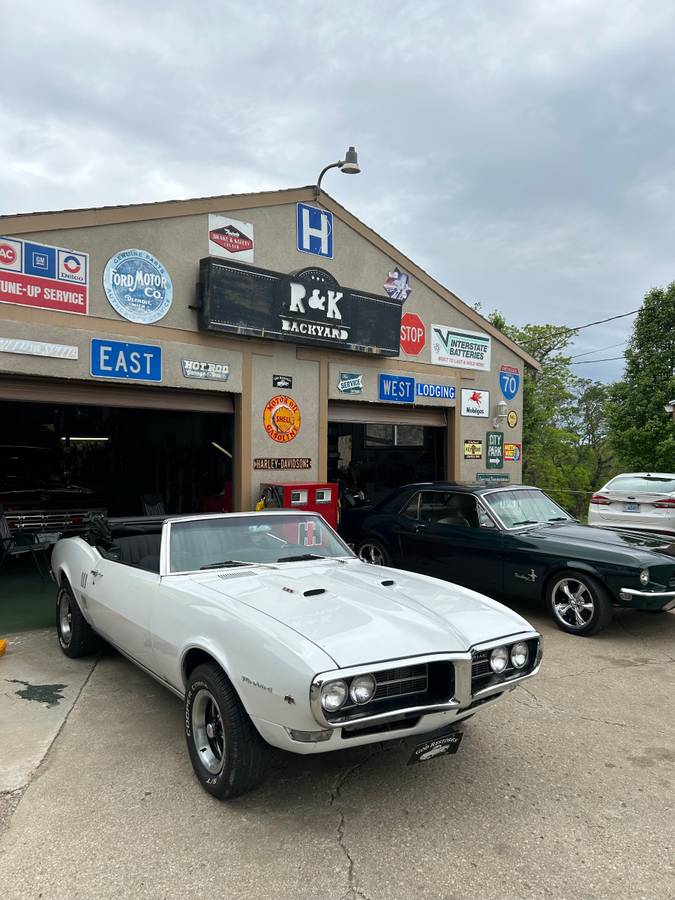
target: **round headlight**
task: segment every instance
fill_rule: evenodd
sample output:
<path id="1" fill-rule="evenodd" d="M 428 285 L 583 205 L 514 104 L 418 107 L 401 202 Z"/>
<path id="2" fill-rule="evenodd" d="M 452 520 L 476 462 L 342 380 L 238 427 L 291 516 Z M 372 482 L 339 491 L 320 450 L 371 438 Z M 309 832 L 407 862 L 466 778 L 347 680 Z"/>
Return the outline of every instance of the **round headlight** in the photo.
<path id="1" fill-rule="evenodd" d="M 346 701 L 348 694 L 346 682 L 342 680 L 328 682 L 321 687 L 321 703 L 323 708 L 328 712 L 333 712 L 338 710 Z"/>
<path id="2" fill-rule="evenodd" d="M 510 658 L 513 666 L 520 669 L 524 667 L 528 660 L 529 652 L 527 644 L 524 642 L 517 642 L 511 647 Z"/>
<path id="3" fill-rule="evenodd" d="M 376 681 L 373 675 L 369 674 L 357 676 L 351 681 L 349 691 L 349 696 L 354 703 L 360 705 L 369 702 L 372 698 L 376 689 Z"/>
<path id="4" fill-rule="evenodd" d="M 505 647 L 497 647 L 492 652 L 490 656 L 490 665 L 493 671 L 498 674 L 502 673 L 508 665 L 509 659 L 509 653 Z"/>
<path id="5" fill-rule="evenodd" d="M 640 583 L 644 586 L 648 585 L 650 580 L 650 574 L 649 569 L 643 569 L 640 573 L 639 580 L 640 578 Z"/>

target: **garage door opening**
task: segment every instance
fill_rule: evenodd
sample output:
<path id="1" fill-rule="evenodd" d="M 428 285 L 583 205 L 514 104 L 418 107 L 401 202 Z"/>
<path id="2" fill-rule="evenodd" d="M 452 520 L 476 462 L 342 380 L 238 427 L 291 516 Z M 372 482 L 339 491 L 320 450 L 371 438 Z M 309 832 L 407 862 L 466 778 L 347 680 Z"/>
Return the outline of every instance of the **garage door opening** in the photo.
<path id="1" fill-rule="evenodd" d="M 444 411 L 433 408 L 399 410 L 372 404 L 340 403 L 329 403 L 328 458 L 328 480 L 340 482 L 343 493 L 362 492 L 367 502 L 376 503 L 393 489 L 410 482 L 442 480 L 446 478 L 446 451 L 447 425 Z"/>

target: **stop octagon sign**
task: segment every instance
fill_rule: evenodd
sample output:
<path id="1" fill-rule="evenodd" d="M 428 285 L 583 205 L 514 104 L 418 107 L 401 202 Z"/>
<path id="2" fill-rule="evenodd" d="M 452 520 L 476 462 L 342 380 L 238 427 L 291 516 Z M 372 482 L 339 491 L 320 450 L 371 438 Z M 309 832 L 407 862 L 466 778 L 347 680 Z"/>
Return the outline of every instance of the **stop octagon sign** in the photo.
<path id="1" fill-rule="evenodd" d="M 425 345 L 426 339 L 426 330 L 422 321 L 418 315 L 414 313 L 406 313 L 401 320 L 401 326 L 400 345 L 402 350 L 409 355 L 418 355 Z"/>

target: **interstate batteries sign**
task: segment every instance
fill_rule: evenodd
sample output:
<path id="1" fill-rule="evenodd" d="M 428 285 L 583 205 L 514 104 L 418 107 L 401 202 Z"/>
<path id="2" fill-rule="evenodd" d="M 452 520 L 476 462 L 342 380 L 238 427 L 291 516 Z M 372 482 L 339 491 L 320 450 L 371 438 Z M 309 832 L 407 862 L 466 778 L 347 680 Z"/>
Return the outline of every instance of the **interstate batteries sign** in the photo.
<path id="1" fill-rule="evenodd" d="M 208 258 L 201 260 L 198 292 L 199 326 L 203 329 L 303 344 L 324 346 L 385 356 L 397 356 L 399 352 L 401 317 L 401 302 L 394 299 L 341 286 L 331 274 L 320 268 L 307 268 L 291 276 L 242 264 Z"/>
<path id="2" fill-rule="evenodd" d="M 483 371 L 490 371 L 491 349 L 491 339 L 485 334 L 433 324 L 431 328 L 431 363 L 439 365 Z"/>

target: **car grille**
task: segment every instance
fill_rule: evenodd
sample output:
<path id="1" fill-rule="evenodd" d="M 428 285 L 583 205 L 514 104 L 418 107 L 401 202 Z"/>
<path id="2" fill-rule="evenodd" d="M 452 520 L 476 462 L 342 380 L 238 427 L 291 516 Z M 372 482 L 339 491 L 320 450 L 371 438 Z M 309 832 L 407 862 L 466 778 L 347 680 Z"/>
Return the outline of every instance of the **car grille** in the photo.
<path id="1" fill-rule="evenodd" d="M 377 688 L 372 702 L 389 698 L 406 696 L 426 692 L 428 684 L 428 667 L 425 663 L 420 665 L 397 668 L 376 674 Z"/>
<path id="2" fill-rule="evenodd" d="M 475 652 L 472 657 L 472 695 L 485 688 L 500 684 L 530 672 L 535 668 L 538 648 L 538 639 L 526 640 L 529 652 L 527 664 L 521 669 L 516 669 L 510 662 L 503 673 L 496 674 L 492 671 L 489 660 L 492 649 Z M 504 646 L 511 646 L 505 642 Z"/>
<path id="3" fill-rule="evenodd" d="M 44 511 L 36 510 L 31 510 L 24 512 L 6 513 L 6 518 L 11 531 L 15 533 L 25 530 L 53 532 L 72 533 L 84 530 L 91 516 L 106 516 L 106 509 L 79 509 L 75 510 Z"/>

